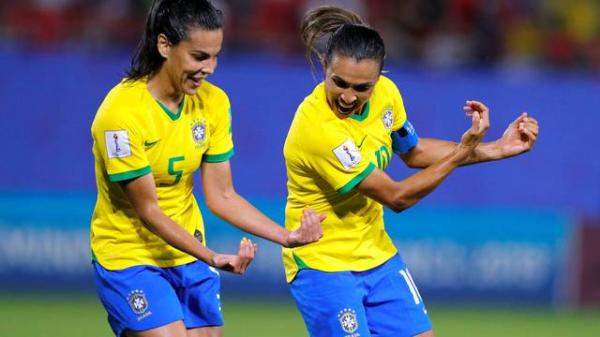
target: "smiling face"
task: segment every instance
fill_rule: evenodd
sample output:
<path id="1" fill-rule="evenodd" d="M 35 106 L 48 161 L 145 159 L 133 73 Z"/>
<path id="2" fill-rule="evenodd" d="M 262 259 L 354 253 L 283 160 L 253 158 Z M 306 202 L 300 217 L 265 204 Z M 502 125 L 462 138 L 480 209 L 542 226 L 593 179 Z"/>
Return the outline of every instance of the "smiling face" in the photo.
<path id="1" fill-rule="evenodd" d="M 336 115 L 340 118 L 346 118 L 354 114 L 360 114 L 365 104 L 371 96 L 374 87 L 379 77 L 381 64 L 376 60 L 372 59 L 363 59 L 359 61 L 351 57 L 341 56 L 334 56 L 329 64 L 326 65 L 325 72 L 326 76 L 325 81 L 325 88 L 328 103 Z"/>
<path id="2" fill-rule="evenodd" d="M 217 58 L 222 46 L 223 37 L 223 33 L 221 29 L 213 30 L 207 30 L 200 28 L 191 28 L 188 33 L 188 37 L 176 45 L 171 45 L 164 35 L 159 36 L 158 41 L 158 45 L 159 51 L 165 60 L 159 72 L 165 71 L 173 88 L 176 92 L 180 92 L 189 95 L 195 95 L 203 79 L 215 71 L 217 64 Z"/>

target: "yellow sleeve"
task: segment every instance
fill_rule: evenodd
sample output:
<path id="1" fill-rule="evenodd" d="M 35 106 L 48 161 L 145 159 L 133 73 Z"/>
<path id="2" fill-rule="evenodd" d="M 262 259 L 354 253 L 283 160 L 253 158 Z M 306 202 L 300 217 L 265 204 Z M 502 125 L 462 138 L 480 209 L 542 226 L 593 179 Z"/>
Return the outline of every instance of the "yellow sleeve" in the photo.
<path id="1" fill-rule="evenodd" d="M 403 126 L 407 119 L 406 113 L 402 97 L 399 90 L 393 81 L 385 77 L 386 81 L 386 86 L 390 96 L 393 100 L 393 119 L 392 130 L 396 131 Z"/>
<path id="2" fill-rule="evenodd" d="M 314 172 L 327 182 L 331 187 L 340 193 L 344 194 L 349 192 L 367 176 L 372 172 L 375 166 L 366 159 L 362 154 L 351 137 L 343 132 L 338 132 L 322 129 L 321 132 L 312 133 L 313 137 L 307 136 L 304 141 L 305 160 Z"/>
<path id="3" fill-rule="evenodd" d="M 216 163 L 226 161 L 232 157 L 234 153 L 234 149 L 232 137 L 231 114 L 231 109 L 229 100 L 226 94 L 223 91 L 219 90 L 213 99 L 213 106 L 215 110 L 210 112 L 209 119 L 210 135 L 208 148 L 203 158 L 203 162 Z"/>
<path id="4" fill-rule="evenodd" d="M 125 109 L 114 108 L 99 113 L 92 127 L 92 135 L 94 140 L 95 152 L 101 156 L 106 171 L 111 182 L 115 182 L 127 180 L 139 177 L 150 173 L 151 169 L 145 152 L 142 134 L 132 118 L 132 112 Z"/>

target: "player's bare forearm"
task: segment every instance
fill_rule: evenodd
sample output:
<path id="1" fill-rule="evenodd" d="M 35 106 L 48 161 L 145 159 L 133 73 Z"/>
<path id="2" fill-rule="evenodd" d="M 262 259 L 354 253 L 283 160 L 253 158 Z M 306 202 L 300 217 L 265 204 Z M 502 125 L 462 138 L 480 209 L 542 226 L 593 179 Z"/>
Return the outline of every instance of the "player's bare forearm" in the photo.
<path id="1" fill-rule="evenodd" d="M 453 151 L 456 147 L 457 143 L 437 139 L 427 138 L 421 138 L 416 146 L 408 153 L 401 155 L 401 159 L 410 167 L 415 168 L 426 168 L 438 162 Z"/>
<path id="2" fill-rule="evenodd" d="M 436 163 L 456 149 L 458 143 L 443 140 L 428 138 L 422 138 L 416 147 L 408 153 L 401 156 L 403 160 L 409 167 L 416 168 L 426 168 Z M 458 165 L 461 166 L 494 160 L 503 159 L 496 142 L 490 142 L 488 143 L 480 143 L 471 154 Z"/>
<path id="3" fill-rule="evenodd" d="M 164 214 L 158 205 L 153 176 L 149 173 L 148 175 L 126 182 L 120 184 L 139 217 L 145 226 L 149 231 L 163 239 L 168 244 L 177 249 L 193 256 L 211 265 L 212 265 L 215 253 L 203 245 L 184 229 Z"/>
<path id="4" fill-rule="evenodd" d="M 284 246 L 286 246 L 289 233 L 286 229 L 277 224 L 254 207 L 241 196 L 234 191 L 222 192 L 217 196 L 211 196 L 211 201 L 208 206 L 212 212 L 220 218 L 240 229 L 244 231 Z"/>
<path id="5" fill-rule="evenodd" d="M 503 159 L 502 154 L 496 141 L 492 142 L 484 143 L 478 145 L 473 152 L 465 161 L 462 165 L 466 165 L 485 162 L 490 161 Z"/>
<path id="6" fill-rule="evenodd" d="M 398 182 L 394 181 L 381 170 L 376 170 L 368 176 L 358 185 L 358 189 L 364 194 L 391 208 L 394 211 L 399 212 L 412 206 L 429 194 L 457 167 L 467 158 L 471 150 L 465 148 L 457 145 L 454 149 L 432 165 L 403 180 Z"/>
<path id="7" fill-rule="evenodd" d="M 245 231 L 252 234 L 282 245 L 287 246 L 288 242 L 289 231 L 274 222 L 255 208 L 236 192 L 233 186 L 230 164 L 227 161 L 219 163 L 203 163 L 201 171 L 202 173 L 202 184 L 207 205 L 212 212 L 220 218 Z"/>
<path id="8" fill-rule="evenodd" d="M 145 215 L 142 219 L 145 225 L 151 232 L 160 237 L 171 246 L 177 249 L 195 257 L 205 262 L 210 265 L 213 265 L 214 252 L 208 248 L 168 217 L 158 208 Z"/>
<path id="9" fill-rule="evenodd" d="M 461 143 L 454 146 L 442 142 L 426 140 L 421 148 L 426 150 L 431 146 L 435 145 L 439 147 L 452 148 L 448 154 L 442 156 L 440 160 L 417 173 L 399 182 L 395 182 L 381 170 L 375 170 L 364 179 L 357 187 L 361 192 L 398 212 L 410 207 L 420 200 L 432 191 L 458 166 L 466 161 L 479 144 L 489 127 L 489 115 L 487 109 L 481 109 L 470 114 L 472 126 L 461 136 Z M 473 102 L 474 107 L 481 104 L 477 102 Z"/>

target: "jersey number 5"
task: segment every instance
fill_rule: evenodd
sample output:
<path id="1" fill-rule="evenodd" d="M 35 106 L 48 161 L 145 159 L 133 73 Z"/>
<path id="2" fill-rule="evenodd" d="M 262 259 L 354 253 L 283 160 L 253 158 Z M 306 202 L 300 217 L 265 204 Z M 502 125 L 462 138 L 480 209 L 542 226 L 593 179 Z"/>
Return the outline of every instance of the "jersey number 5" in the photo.
<path id="1" fill-rule="evenodd" d="M 160 186 L 163 187 L 172 186 L 176 184 L 180 181 L 183 174 L 183 170 L 175 170 L 175 166 L 174 168 L 176 162 L 182 161 L 186 158 L 183 156 L 175 156 L 177 157 L 173 157 L 169 158 L 168 169 L 168 174 L 175 177 L 175 180 L 171 183 L 161 183 Z"/>

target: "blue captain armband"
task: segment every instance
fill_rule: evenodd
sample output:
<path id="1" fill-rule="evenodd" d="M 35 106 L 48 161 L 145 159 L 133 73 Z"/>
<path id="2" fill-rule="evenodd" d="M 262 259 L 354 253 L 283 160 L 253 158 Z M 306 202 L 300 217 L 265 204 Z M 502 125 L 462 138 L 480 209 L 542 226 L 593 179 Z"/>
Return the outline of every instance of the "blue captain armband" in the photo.
<path id="1" fill-rule="evenodd" d="M 411 123 L 407 120 L 399 130 L 391 132 L 392 144 L 392 148 L 393 152 L 399 155 L 408 153 L 411 150 L 417 145 L 418 141 L 418 136 L 414 128 Z"/>

